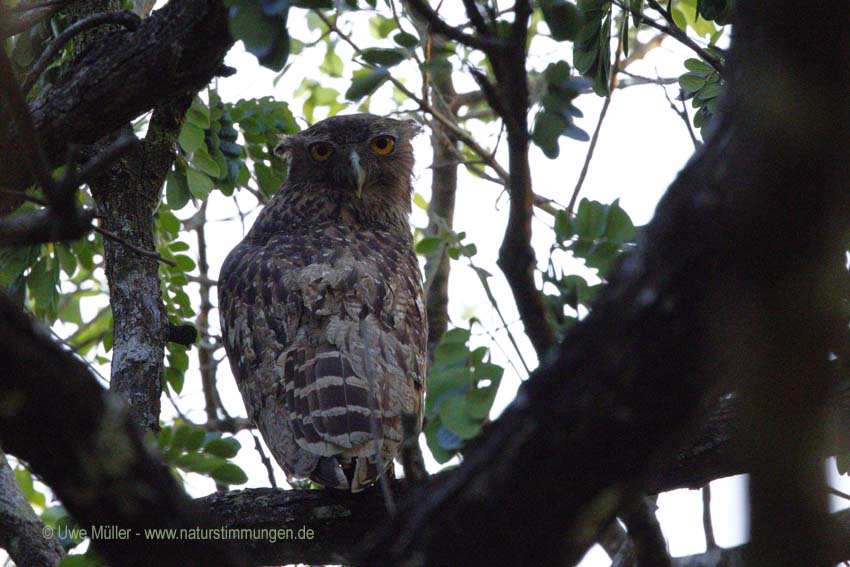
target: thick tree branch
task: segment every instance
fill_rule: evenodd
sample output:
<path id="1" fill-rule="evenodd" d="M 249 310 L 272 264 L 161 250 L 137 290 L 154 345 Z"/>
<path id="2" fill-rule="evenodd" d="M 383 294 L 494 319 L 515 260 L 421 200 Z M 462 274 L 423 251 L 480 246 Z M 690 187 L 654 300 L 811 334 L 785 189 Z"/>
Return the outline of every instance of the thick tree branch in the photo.
<path id="1" fill-rule="evenodd" d="M 114 321 L 114 340 L 110 388 L 128 401 L 134 418 L 142 429 L 154 431 L 159 430 L 159 419 L 164 346 L 168 339 L 169 326 L 161 296 L 158 264 L 155 259 L 130 253 L 125 247 L 108 240 L 104 242 L 106 272 Z M 184 96 L 174 102 L 158 107 L 152 117 L 148 132 L 142 144 L 104 173 L 94 178 L 90 184 L 105 229 L 151 252 L 155 251 L 154 212 L 160 198 L 160 191 L 174 158 L 174 149 L 184 114 L 191 102 L 191 96 Z"/>
<path id="2" fill-rule="evenodd" d="M 648 497 L 640 497 L 621 517 L 632 543 L 636 567 L 671 567 L 671 560 L 667 550 L 665 539 L 656 516 L 657 505 Z"/>
<path id="3" fill-rule="evenodd" d="M 28 93 L 39 77 L 62 48 L 75 36 L 95 27 L 105 24 L 118 24 L 129 30 L 134 30 L 138 28 L 140 20 L 137 15 L 128 11 L 123 12 L 94 14 L 72 24 L 61 33 L 40 56 L 23 82 L 21 88 L 24 93 Z"/>
<path id="4" fill-rule="evenodd" d="M 0 450 L 0 548 L 5 549 L 15 564 L 21 567 L 55 567 L 65 554 L 58 540 L 44 537 L 44 525 L 36 515 L 26 499 L 4 454 Z"/>
<path id="5" fill-rule="evenodd" d="M 455 27 L 448 25 L 430 6 L 425 0 L 406 0 L 412 12 L 427 21 L 431 32 L 445 37 L 468 47 L 481 50 L 486 53 L 506 53 L 509 49 L 508 44 L 503 41 L 486 36 L 468 34 Z"/>
<path id="6" fill-rule="evenodd" d="M 42 142 L 47 161 L 53 166 L 64 161 L 67 147 L 72 144 L 83 146 L 97 141 L 158 104 L 204 87 L 219 70 L 222 58 L 234 42 L 228 32 L 226 8 L 220 0 L 185 0 L 170 3 L 144 20 L 135 32 L 117 31 L 106 33 L 76 61 L 63 79 L 44 91 L 30 106 L 36 133 Z M 32 182 L 32 168 L 18 158 L 29 155 L 29 146 L 9 124 L 0 124 L 0 181 L 0 188 L 21 191 Z M 21 200 L 0 193 L 0 214 L 14 208 Z"/>
<path id="7" fill-rule="evenodd" d="M 92 544 L 112 566 L 139 567 L 152 564 L 175 566 L 244 565 L 240 557 L 232 551 L 232 546 L 213 540 L 173 540 L 144 537 L 144 528 L 193 528 L 210 525 L 182 491 L 167 468 L 157 462 L 144 444 L 123 403 L 102 389 L 83 363 L 52 341 L 46 331 L 23 314 L 4 292 L 0 292 L 0 420 L 0 440 L 5 450 L 23 460 L 49 485 L 81 526 L 115 526 L 130 530 L 128 539 L 96 539 Z"/>
<path id="8" fill-rule="evenodd" d="M 678 177 L 660 204 L 637 249 L 620 267 L 588 317 L 569 331 L 556 361 L 542 367 L 525 383 L 515 402 L 493 423 L 454 474 L 418 488 L 381 535 L 370 540 L 359 564 L 374 566 L 392 565 L 412 556 L 423 557 L 425 565 L 463 564 L 467 565 L 562 564 L 578 559 L 597 534 L 645 483 L 647 471 L 696 420 L 721 381 L 759 372 L 750 365 L 758 359 L 755 342 L 739 340 L 743 321 L 785 311 L 804 314 L 805 321 L 781 317 L 765 340 L 785 333 L 789 341 L 825 323 L 822 311 L 811 312 L 806 294 L 775 293 L 808 278 L 816 286 L 843 264 L 835 249 L 846 232 L 845 204 L 849 147 L 847 130 L 850 88 L 845 80 L 848 26 L 822 25 L 835 32 L 810 45 L 792 41 L 793 11 L 779 12 L 756 0 L 735 4 L 756 22 L 788 22 L 783 41 L 795 43 L 794 51 L 770 52 L 784 43 L 761 39 L 758 62 L 740 59 L 754 54 L 751 44 L 743 44 L 717 132 Z M 788 72 L 786 60 L 808 62 L 814 57 L 824 58 L 821 65 L 842 67 L 841 81 L 828 74 Z M 798 374 L 827 356 L 798 360 Z M 841 12 L 838 0 L 818 7 L 824 14 Z M 783 81 L 783 95 L 773 87 L 776 79 Z M 733 372 L 725 363 L 738 362 Z"/>

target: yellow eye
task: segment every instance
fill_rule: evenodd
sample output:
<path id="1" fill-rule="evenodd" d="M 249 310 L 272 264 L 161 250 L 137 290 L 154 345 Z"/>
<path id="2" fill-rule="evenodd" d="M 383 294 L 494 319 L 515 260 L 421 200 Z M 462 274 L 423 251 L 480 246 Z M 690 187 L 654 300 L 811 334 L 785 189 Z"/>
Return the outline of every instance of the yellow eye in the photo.
<path id="1" fill-rule="evenodd" d="M 319 161 L 324 161 L 328 159 L 333 153 L 333 148 L 330 144 L 323 142 L 317 142 L 319 143 L 312 144 L 309 149 L 311 155 L 314 160 Z"/>
<path id="2" fill-rule="evenodd" d="M 380 155 L 389 155 L 394 149 L 395 139 L 389 136 L 379 136 L 370 141 L 370 148 L 376 153 Z"/>

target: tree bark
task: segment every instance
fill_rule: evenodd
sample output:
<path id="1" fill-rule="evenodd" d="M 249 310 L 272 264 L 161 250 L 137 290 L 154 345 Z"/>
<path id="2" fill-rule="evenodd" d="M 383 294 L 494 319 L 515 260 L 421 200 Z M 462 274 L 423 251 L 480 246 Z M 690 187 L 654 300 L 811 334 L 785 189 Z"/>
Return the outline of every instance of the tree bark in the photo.
<path id="1" fill-rule="evenodd" d="M 226 8 L 220 0 L 184 0 L 169 3 L 145 19 L 133 33 L 121 30 L 106 33 L 77 60 L 63 79 L 40 94 L 30 107 L 39 138 L 53 166 L 60 165 L 65 158 L 69 145 L 84 146 L 98 141 L 154 107 L 203 88 L 220 69 L 222 58 L 234 42 L 228 31 Z M 21 191 L 32 183 L 32 174 L 18 157 L 30 149 L 23 146 L 7 121 L 0 125 L 0 179 L 0 188 L 9 191 Z M 0 193 L 0 215 L 13 210 L 20 202 L 20 198 Z"/>
<path id="2" fill-rule="evenodd" d="M 4 454 L 0 451 L 0 548 L 5 549 L 18 567 L 55 567 L 66 554 L 57 540 L 45 536 L 44 525 L 28 503 Z"/>
<path id="3" fill-rule="evenodd" d="M 51 340 L 47 331 L 22 313 L 4 292 L 0 292 L 0 394 L 0 442 L 6 451 L 26 461 L 31 469 L 50 486 L 79 524 L 89 530 L 93 526 L 112 526 L 128 530 L 128 538 L 94 539 L 92 545 L 111 566 L 140 567 L 153 564 L 173 566 L 244 565 L 243 558 L 232 545 L 212 540 L 179 540 L 143 537 L 145 528 L 195 528 L 211 524 L 180 488 L 169 470 L 155 458 L 143 442 L 140 432 L 121 399 L 103 390 L 84 364 Z"/>
<path id="4" fill-rule="evenodd" d="M 168 334 L 168 322 L 160 291 L 159 265 L 156 258 L 141 256 L 117 242 L 104 240 L 105 269 L 110 291 L 110 302 L 113 313 L 113 350 L 110 389 L 123 397 L 129 404 L 134 421 L 145 430 L 158 431 L 164 350 Z M 154 113 L 145 140 L 90 183 L 103 228 L 147 250 L 155 251 L 154 212 L 160 201 L 161 189 L 174 158 L 177 138 L 185 112 L 191 102 L 191 96 L 185 96 L 171 104 L 158 107 Z"/>

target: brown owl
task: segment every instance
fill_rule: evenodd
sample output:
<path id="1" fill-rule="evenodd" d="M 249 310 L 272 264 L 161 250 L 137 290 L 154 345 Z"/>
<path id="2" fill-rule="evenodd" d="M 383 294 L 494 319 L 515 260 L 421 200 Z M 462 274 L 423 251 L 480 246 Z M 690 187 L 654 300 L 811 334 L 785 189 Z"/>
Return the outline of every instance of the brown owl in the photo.
<path id="1" fill-rule="evenodd" d="M 219 282 L 219 302 L 225 347 L 246 408 L 282 468 L 293 477 L 308 477 L 325 486 L 356 492 L 375 482 L 397 455 L 402 438 L 401 415 L 406 412 L 418 416 L 420 425 L 423 407 L 427 329 L 420 274 L 409 224 L 413 154 L 411 140 L 420 129 L 415 122 L 361 114 L 328 118 L 295 135 L 283 139 L 275 151 L 290 162 L 289 178 L 262 212 L 244 240 L 231 251 L 223 265 Z"/>

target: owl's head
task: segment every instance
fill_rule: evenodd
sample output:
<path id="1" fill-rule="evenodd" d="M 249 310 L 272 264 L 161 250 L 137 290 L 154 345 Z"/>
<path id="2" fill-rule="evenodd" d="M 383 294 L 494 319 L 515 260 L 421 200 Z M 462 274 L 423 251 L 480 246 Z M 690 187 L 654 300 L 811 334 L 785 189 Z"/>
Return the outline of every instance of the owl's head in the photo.
<path id="1" fill-rule="evenodd" d="M 414 161 L 411 139 L 422 129 L 414 120 L 399 120 L 369 114 L 339 115 L 326 119 L 297 134 L 284 137 L 275 148 L 275 153 L 289 161 L 289 183 L 311 186 L 314 190 L 333 192 L 339 196 L 350 196 L 365 203 L 403 203 L 409 208 L 412 169 Z"/>

